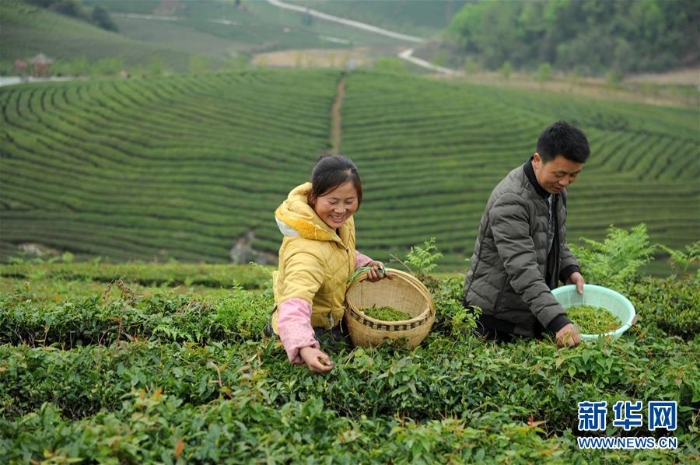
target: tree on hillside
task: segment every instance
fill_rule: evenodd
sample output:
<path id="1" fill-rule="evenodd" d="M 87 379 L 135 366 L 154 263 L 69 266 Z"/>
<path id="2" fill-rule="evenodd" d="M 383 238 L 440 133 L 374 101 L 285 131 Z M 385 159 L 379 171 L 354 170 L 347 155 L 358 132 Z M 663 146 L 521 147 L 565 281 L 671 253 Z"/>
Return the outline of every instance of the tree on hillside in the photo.
<path id="1" fill-rule="evenodd" d="M 118 28 L 114 22 L 106 9 L 99 5 L 94 7 L 91 18 L 93 23 L 103 29 L 116 32 Z"/>
<path id="2" fill-rule="evenodd" d="M 99 5 L 94 7 L 90 16 L 86 11 L 80 0 L 23 0 L 27 3 L 67 16 L 89 22 L 103 29 L 117 32 L 118 28 L 111 18 L 107 9 Z"/>
<path id="3" fill-rule="evenodd" d="M 26 3 L 34 5 L 43 8 L 49 8 L 52 4 L 56 3 L 61 0 L 24 0 L 25 2 Z"/>
<path id="4" fill-rule="evenodd" d="M 700 21 L 700 2 L 692 0 L 552 0 L 509 2 L 478 0 L 466 4 L 454 18 L 448 29 L 448 35 L 457 43 L 466 59 L 477 60 L 487 69 L 497 69 L 508 60 L 516 68 L 533 68 L 545 62 L 560 69 L 570 70 L 577 66 L 587 74 L 602 74 L 611 69 L 620 74 L 643 71 L 659 71 L 697 64 L 700 59 L 700 33 L 697 26 Z"/>
<path id="5" fill-rule="evenodd" d="M 50 10 L 63 15 L 83 20 L 87 20 L 88 15 L 79 0 L 62 0 L 54 2 L 48 7 Z"/>

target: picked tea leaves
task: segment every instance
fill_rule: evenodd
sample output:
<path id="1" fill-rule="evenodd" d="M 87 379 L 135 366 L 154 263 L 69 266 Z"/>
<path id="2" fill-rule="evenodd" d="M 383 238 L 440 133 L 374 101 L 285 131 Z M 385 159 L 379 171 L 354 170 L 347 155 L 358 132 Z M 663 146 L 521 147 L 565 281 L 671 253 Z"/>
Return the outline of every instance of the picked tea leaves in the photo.
<path id="1" fill-rule="evenodd" d="M 374 306 L 370 308 L 363 308 L 362 311 L 368 316 L 375 319 L 383 321 L 398 321 L 407 320 L 412 318 L 410 314 L 395 309 L 387 306 L 383 307 L 378 307 Z"/>
<path id="2" fill-rule="evenodd" d="M 610 332 L 620 328 L 622 324 L 621 320 L 607 309 L 588 305 L 581 305 L 568 308 L 566 311 L 568 316 L 577 327 L 582 334 L 598 334 Z"/>

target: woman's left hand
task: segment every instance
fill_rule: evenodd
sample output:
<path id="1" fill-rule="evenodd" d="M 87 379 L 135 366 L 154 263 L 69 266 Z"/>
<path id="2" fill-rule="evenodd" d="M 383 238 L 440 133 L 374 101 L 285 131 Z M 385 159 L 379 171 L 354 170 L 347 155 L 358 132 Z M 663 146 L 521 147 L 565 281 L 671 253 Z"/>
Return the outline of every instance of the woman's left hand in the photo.
<path id="1" fill-rule="evenodd" d="M 392 279 L 392 277 L 385 267 L 383 263 L 379 261 L 372 261 L 365 265 L 371 269 L 367 273 L 367 279 L 371 282 L 376 282 L 384 278 Z"/>

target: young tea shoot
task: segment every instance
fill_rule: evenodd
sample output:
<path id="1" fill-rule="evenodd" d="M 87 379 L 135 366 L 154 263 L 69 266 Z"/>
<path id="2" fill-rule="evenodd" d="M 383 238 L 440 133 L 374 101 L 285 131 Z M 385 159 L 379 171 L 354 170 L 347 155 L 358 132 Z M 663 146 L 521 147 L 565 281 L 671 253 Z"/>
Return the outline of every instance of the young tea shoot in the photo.
<path id="1" fill-rule="evenodd" d="M 582 305 L 567 308 L 567 314 L 574 324 L 578 327 L 580 332 L 584 334 L 600 334 L 615 330 L 621 327 L 622 323 L 620 319 L 608 310 L 604 308 L 587 305 Z"/>
<path id="2" fill-rule="evenodd" d="M 400 311 L 388 306 L 376 308 L 378 307 L 374 306 L 373 307 L 361 309 L 368 316 L 375 319 L 383 321 L 399 321 L 411 319 L 411 315 L 405 312 Z"/>

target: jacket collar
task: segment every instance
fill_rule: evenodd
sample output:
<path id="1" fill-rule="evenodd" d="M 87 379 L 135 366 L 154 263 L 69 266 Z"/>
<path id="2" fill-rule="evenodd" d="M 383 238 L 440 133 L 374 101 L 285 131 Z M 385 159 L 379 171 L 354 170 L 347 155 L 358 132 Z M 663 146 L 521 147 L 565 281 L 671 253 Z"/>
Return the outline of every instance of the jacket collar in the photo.
<path id="1" fill-rule="evenodd" d="M 534 188 L 537 193 L 543 198 L 548 199 L 550 195 L 545 189 L 540 186 L 537 180 L 532 163 L 534 156 L 531 156 L 528 160 L 523 166 L 524 171 L 528 179 Z"/>

